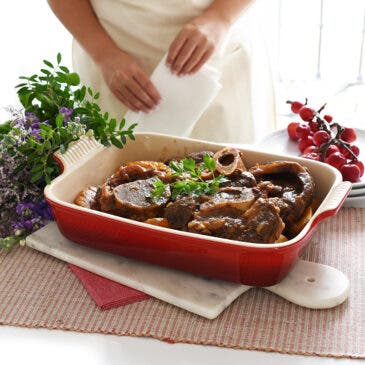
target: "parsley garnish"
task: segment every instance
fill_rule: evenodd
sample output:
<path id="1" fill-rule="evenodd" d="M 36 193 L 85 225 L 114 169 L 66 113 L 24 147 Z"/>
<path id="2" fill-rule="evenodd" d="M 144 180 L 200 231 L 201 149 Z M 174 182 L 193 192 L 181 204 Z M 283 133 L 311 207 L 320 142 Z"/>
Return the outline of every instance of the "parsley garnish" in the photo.
<path id="1" fill-rule="evenodd" d="M 165 193 L 169 188 L 168 184 L 165 185 L 159 178 L 156 178 L 156 180 L 153 185 L 154 185 L 154 188 L 148 198 L 151 198 L 153 201 L 158 202 Z"/>
<path id="2" fill-rule="evenodd" d="M 194 195 L 198 196 L 204 194 L 213 194 L 222 183 L 229 181 L 229 179 L 222 175 L 215 176 L 215 170 L 216 164 L 214 159 L 207 154 L 205 154 L 203 158 L 203 162 L 197 166 L 195 161 L 191 158 L 185 158 L 179 161 L 171 161 L 169 164 L 170 168 L 174 171 L 173 175 L 179 179 L 172 183 L 165 184 L 159 179 L 156 180 L 154 184 L 154 190 L 150 193 L 150 198 L 157 202 L 162 196 L 168 187 L 169 189 L 170 187 L 172 200 L 175 200 L 178 195 Z M 203 170 L 209 170 L 212 174 L 212 179 L 207 180 L 203 180 L 202 175 Z"/>

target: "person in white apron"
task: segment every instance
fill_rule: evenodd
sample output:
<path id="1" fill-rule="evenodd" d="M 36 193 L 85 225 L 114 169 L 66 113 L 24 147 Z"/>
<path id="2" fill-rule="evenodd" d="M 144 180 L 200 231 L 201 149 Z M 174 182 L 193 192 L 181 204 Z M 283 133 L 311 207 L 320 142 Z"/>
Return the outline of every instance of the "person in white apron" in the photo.
<path id="1" fill-rule="evenodd" d="M 101 93 L 98 102 L 102 110 L 117 118 L 121 119 L 128 109 L 147 112 L 156 107 L 160 99 L 158 91 L 150 81 L 149 76 L 165 54 L 172 72 L 182 76 L 195 72 L 206 62 L 220 70 L 222 88 L 213 102 L 190 130 L 189 137 L 218 142 L 241 143 L 252 143 L 265 133 L 275 128 L 275 104 L 271 76 L 265 53 L 247 9 L 251 0 L 176 0 L 49 0 L 52 9 L 66 27 L 74 35 L 73 50 L 73 64 L 75 71 L 79 73 L 82 83 Z M 171 135 L 174 131 L 172 115 L 171 120 Z"/>

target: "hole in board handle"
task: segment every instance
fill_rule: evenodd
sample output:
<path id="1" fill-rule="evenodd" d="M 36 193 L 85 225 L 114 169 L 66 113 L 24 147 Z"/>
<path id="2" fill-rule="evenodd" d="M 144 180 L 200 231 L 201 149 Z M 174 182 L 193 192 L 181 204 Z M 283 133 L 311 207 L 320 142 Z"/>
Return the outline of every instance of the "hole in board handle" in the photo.
<path id="1" fill-rule="evenodd" d="M 313 283 L 317 280 L 313 277 L 308 277 L 307 276 L 306 281 L 310 283 Z"/>

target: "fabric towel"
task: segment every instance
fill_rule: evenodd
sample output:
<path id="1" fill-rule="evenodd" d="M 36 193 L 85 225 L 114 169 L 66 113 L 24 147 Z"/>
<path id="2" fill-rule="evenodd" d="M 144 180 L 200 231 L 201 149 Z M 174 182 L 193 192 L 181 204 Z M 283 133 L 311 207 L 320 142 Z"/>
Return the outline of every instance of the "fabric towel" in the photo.
<path id="1" fill-rule="evenodd" d="M 180 77 L 172 73 L 166 64 L 166 55 L 156 68 L 151 76 L 151 80 L 159 91 L 161 96 L 160 104 L 153 110 L 148 113 L 128 111 L 125 115 L 125 118 L 128 123 L 138 123 L 135 132 L 154 132 L 179 136 L 188 136 L 193 128 L 195 124 L 217 95 L 221 87 L 219 80 L 220 76 L 220 72 L 215 68 L 205 64 L 197 73 Z"/>
<path id="2" fill-rule="evenodd" d="M 69 263 L 68 265 L 75 275 L 76 275 L 95 302 L 100 309 L 104 310 L 141 301 L 150 298 L 149 295 L 134 289 L 128 287 L 97 275 Z"/>

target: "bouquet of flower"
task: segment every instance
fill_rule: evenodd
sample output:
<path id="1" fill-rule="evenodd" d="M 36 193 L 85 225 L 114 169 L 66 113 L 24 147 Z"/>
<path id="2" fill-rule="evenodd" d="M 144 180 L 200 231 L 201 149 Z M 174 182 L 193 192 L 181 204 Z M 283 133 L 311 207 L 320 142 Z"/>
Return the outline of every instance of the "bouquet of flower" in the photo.
<path id="1" fill-rule="evenodd" d="M 83 135 L 93 137 L 106 146 L 114 145 L 119 148 L 123 147 L 128 138 L 134 140 L 133 130 L 137 124 L 133 124 L 126 129 L 124 119 L 118 124 L 116 118 L 110 118 L 107 112 L 103 114 L 97 103 L 100 94 L 85 86 L 79 86 L 80 79 L 77 73 L 70 72 L 68 68 L 61 64 L 61 54 L 58 53 L 56 65 L 44 59 L 44 68 L 40 69 L 40 74 L 35 74 L 29 77 L 20 77 L 23 82 L 16 86 L 18 97 L 24 109 L 20 110 L 10 109 L 11 119 L 0 126 L 0 248 L 11 248 L 17 243 L 23 243 L 26 236 L 41 227 L 48 221 L 53 219 L 51 210 L 43 196 L 43 188 L 60 173 L 60 168 L 53 158 L 53 153 L 59 149 L 63 154 L 67 149 L 69 143 L 78 139 Z"/>

